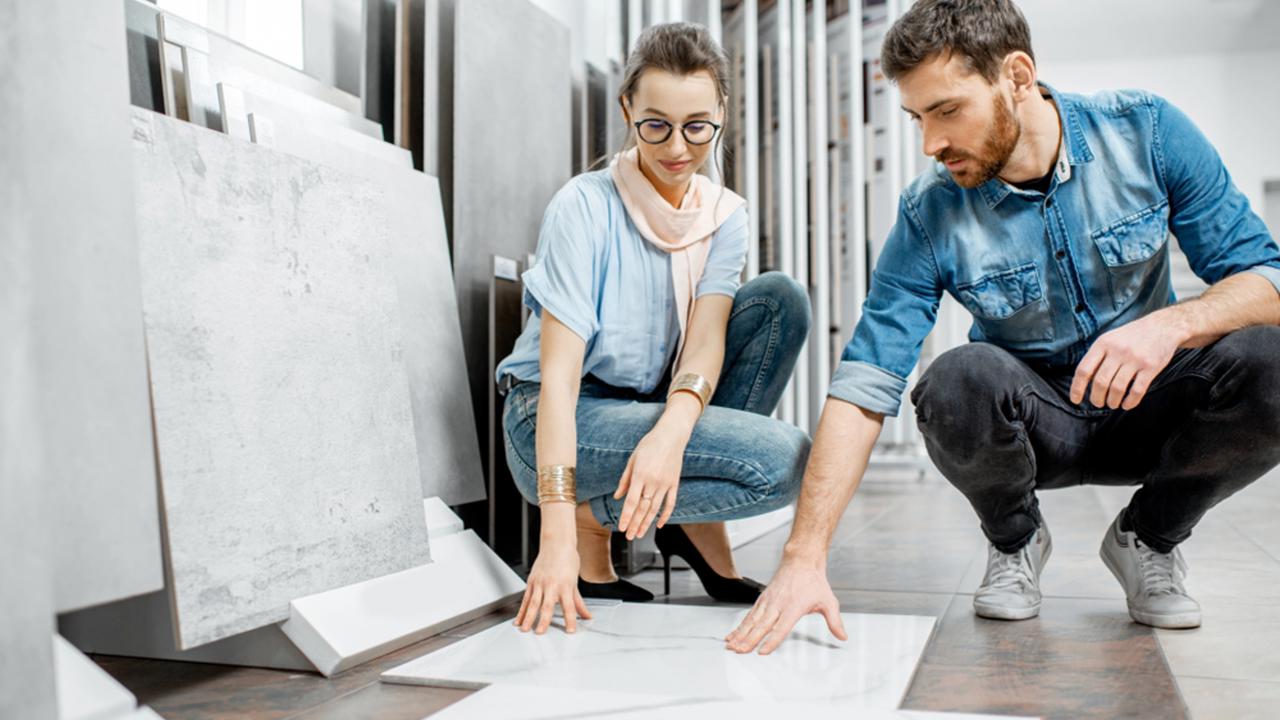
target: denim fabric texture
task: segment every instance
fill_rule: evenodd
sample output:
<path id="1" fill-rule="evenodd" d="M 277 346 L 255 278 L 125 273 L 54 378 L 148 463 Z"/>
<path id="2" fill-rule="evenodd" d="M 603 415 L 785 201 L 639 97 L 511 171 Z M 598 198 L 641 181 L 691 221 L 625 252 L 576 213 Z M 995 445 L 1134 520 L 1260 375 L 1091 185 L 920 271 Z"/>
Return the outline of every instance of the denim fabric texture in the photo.
<path id="1" fill-rule="evenodd" d="M 769 417 L 778 404 L 810 327 L 810 309 L 806 293 L 796 282 L 779 273 L 766 273 L 742 286 L 736 293 L 728 326 L 724 365 L 713 398 L 695 427 L 685 451 L 677 504 L 670 523 L 689 523 L 731 520 L 761 514 L 787 505 L 797 496 L 810 448 L 809 436 L 797 428 Z M 670 372 L 657 389 L 646 393 L 610 385 L 592 375 L 584 377 L 576 409 L 578 502 L 589 501 L 595 517 L 607 528 L 616 528 L 624 502 L 612 498 L 635 446 L 654 426 L 663 412 Z M 506 459 L 523 497 L 536 504 L 536 426 L 540 383 L 524 382 L 514 386 L 505 399 L 503 417 Z"/>
<path id="2" fill-rule="evenodd" d="M 1172 231 L 1196 275 L 1210 284 L 1246 270 L 1262 275 L 1280 289 L 1280 248 L 1231 179 L 1215 149 L 1183 113 L 1159 97 L 1141 91 L 1117 91 L 1088 96 L 1060 93 L 1043 86 L 1059 111 L 1064 138 L 1048 193 L 1017 189 L 995 178 L 973 189 L 959 188 L 943 165 L 936 163 L 902 193 L 896 222 L 875 267 L 863 315 L 832 379 L 830 395 L 886 415 L 896 415 L 907 377 L 918 360 L 922 342 L 934 324 L 941 294 L 948 291 L 973 314 L 970 340 L 998 346 L 1031 365 L 1044 369 L 1075 368 L 1099 335 L 1173 303 L 1168 242 Z"/>
<path id="3" fill-rule="evenodd" d="M 964 494 L 978 514 L 985 535 L 1001 551 L 1013 553 L 1026 544 L 1041 523 L 1035 491 L 1083 484 L 1140 485 L 1125 511 L 1124 525 L 1155 551 L 1167 552 L 1190 536 L 1192 529 L 1209 509 L 1256 480 L 1280 462 L 1280 327 L 1259 326 L 1233 332 L 1208 347 L 1179 350 L 1136 408 L 1127 411 L 1072 404 L 1068 397 L 1073 372 L 1037 371 L 1005 350 L 987 343 L 971 343 L 943 354 L 929 366 L 911 395 L 930 458 L 945 477 Z"/>
<path id="4" fill-rule="evenodd" d="M 524 303 L 534 312 L 511 353 L 495 370 L 498 381 L 506 374 L 525 381 L 538 381 L 541 314 L 545 308 L 587 343 L 582 371 L 616 387 L 628 387 L 649 394 L 658 386 L 677 349 L 679 337 L 670 255 L 643 238 L 636 229 L 607 170 L 578 174 L 556 193 L 543 216 L 534 265 L 521 276 L 525 287 Z M 747 210 L 743 208 L 732 214 L 713 235 L 706 266 L 695 297 L 716 294 L 735 296 L 746 261 L 749 233 Z"/>

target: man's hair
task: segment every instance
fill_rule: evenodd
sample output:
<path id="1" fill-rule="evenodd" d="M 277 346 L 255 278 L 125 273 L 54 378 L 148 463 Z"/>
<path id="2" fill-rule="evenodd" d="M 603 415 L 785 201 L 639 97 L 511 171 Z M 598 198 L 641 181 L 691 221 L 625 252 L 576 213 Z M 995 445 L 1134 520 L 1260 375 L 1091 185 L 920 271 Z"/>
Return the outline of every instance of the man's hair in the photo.
<path id="1" fill-rule="evenodd" d="M 881 60 L 883 72 L 888 79 L 894 81 L 935 57 L 955 53 L 965 59 L 971 70 L 980 74 L 991 84 L 998 78 L 1002 62 L 1009 53 L 1019 51 L 1027 53 L 1034 61 L 1029 28 L 1024 16 L 1012 0 L 918 0 L 890 29 L 884 39 Z"/>

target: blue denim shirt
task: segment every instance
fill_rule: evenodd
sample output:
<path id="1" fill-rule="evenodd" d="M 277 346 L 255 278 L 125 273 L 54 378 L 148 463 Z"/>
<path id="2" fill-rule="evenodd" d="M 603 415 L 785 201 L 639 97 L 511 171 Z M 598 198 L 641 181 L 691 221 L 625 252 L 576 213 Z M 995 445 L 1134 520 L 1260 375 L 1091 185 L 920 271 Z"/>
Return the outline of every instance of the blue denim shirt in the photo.
<path id="1" fill-rule="evenodd" d="M 591 374 L 610 385 L 650 393 L 661 383 L 678 346 L 679 333 L 670 255 L 643 238 L 633 224 L 607 168 L 575 176 L 558 191 L 544 213 L 533 266 L 522 275 L 525 304 L 534 311 L 511 354 L 498 365 L 496 379 L 508 374 L 525 381 L 540 381 L 540 329 L 542 312 L 545 308 L 586 343 L 582 375 Z M 705 269 L 696 291 L 696 298 L 711 294 L 735 296 L 746 261 L 749 237 L 748 215 L 745 207 L 731 214 L 713 235 Z"/>
<path id="2" fill-rule="evenodd" d="M 1233 182 L 1216 151 L 1185 114 L 1161 98 L 1142 91 L 1117 91 L 1085 96 L 1056 92 L 1046 86 L 1059 112 L 1064 134 L 1048 193 L 1019 190 L 995 178 L 973 189 L 960 188 L 940 162 L 912 182 L 900 197 L 897 219 L 875 268 L 861 318 L 833 376 L 829 395 L 884 415 L 896 415 L 910 374 L 936 318 L 942 291 L 950 293 L 974 315 L 969 340 L 996 344 L 1034 366 L 1045 368 L 1075 367 L 1099 335 L 1175 302 L 1170 277 L 1168 241 L 1172 232 L 1196 274 L 1208 284 L 1247 270 L 1262 275 L 1280 289 L 1280 249 Z"/>

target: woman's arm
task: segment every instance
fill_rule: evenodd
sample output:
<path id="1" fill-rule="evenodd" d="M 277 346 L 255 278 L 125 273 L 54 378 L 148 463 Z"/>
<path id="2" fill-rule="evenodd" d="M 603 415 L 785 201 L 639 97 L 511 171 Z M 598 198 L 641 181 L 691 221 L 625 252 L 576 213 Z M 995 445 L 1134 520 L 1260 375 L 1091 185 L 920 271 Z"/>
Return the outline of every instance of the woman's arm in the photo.
<path id="1" fill-rule="evenodd" d="M 627 497 L 619 521 L 619 531 L 627 534 L 628 540 L 644 534 L 661 510 L 657 525 L 662 528 L 675 509 L 683 453 L 703 408 L 697 396 L 689 392 L 677 392 L 668 399 L 665 409 L 652 431 L 638 444 L 614 498 Z M 693 315 L 686 330 L 686 340 L 675 376 L 691 373 L 703 376 L 715 389 L 723 364 L 728 321 L 734 298 L 720 294 L 707 294 L 695 300 Z"/>
<path id="2" fill-rule="evenodd" d="M 576 409 L 586 342 L 544 309 L 541 316 L 540 367 L 541 381 L 536 431 L 536 462 L 539 469 L 553 465 L 576 466 Z M 567 632 L 576 631 L 576 615 L 591 618 L 577 590 L 579 563 L 576 543 L 575 504 L 567 502 L 546 502 L 540 504 L 541 524 L 540 551 L 531 570 L 523 600 L 515 622 L 524 631 L 531 629 L 537 620 L 537 633 L 542 634 L 549 628 L 557 603 L 563 608 Z"/>

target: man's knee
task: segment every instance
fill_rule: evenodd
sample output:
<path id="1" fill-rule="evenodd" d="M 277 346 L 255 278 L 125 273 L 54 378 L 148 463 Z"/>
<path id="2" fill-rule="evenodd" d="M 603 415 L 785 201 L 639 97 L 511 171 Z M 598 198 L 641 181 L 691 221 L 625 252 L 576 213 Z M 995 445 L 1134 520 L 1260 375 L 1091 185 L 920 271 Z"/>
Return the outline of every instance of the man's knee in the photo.
<path id="1" fill-rule="evenodd" d="M 1232 378 L 1229 386 L 1249 408 L 1251 422 L 1280 435 L 1280 326 L 1255 326 L 1234 332 L 1221 339 L 1214 348 L 1221 358 Z"/>
<path id="2" fill-rule="evenodd" d="M 950 416 L 981 406 L 988 406 L 998 398 L 1016 372 L 1019 361 L 1005 350 L 987 343 L 970 343 L 945 352 L 932 363 L 918 382 L 911 396 L 919 420 L 923 422 L 940 413 Z"/>

